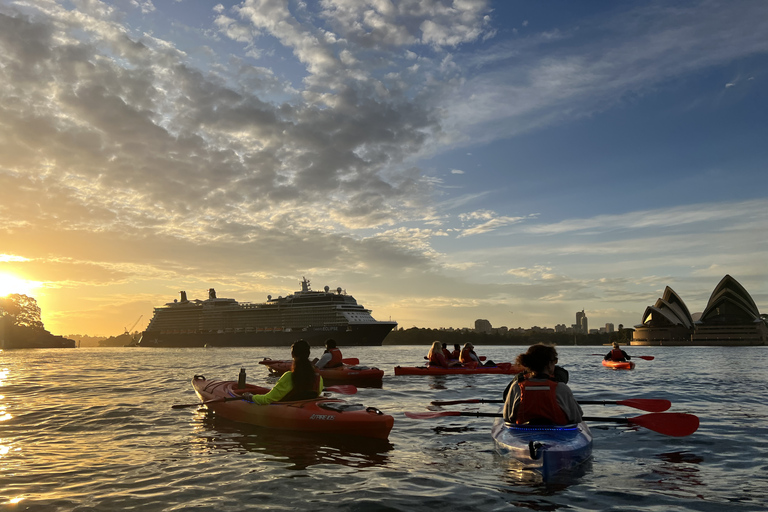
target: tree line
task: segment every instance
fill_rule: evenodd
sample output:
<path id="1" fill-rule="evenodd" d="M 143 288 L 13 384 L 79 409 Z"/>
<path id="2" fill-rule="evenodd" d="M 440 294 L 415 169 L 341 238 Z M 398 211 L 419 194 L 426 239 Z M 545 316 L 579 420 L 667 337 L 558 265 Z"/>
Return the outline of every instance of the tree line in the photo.
<path id="1" fill-rule="evenodd" d="M 75 342 L 60 336 L 55 336 L 46 330 L 41 319 L 41 310 L 35 298 L 22 294 L 10 294 L 4 297 L 0 297 L 0 348 L 8 349 L 15 348 L 75 348 Z"/>

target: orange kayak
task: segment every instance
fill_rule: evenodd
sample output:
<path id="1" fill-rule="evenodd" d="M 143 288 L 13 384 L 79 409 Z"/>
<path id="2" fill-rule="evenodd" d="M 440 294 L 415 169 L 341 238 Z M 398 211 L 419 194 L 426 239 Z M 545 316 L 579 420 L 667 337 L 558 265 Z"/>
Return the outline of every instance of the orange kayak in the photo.
<path id="1" fill-rule="evenodd" d="M 203 376 L 196 374 L 191 383 L 196 393 L 209 409 L 213 410 L 216 415 L 237 422 L 256 425 L 261 427 L 326 434 L 333 434 L 382 439 L 387 439 L 394 423 L 394 418 L 373 407 L 367 407 L 332 398 L 324 398 L 287 402 L 277 402 L 267 405 L 259 405 L 238 397 L 244 392 L 259 394 L 267 393 L 270 389 L 246 383 L 245 388 L 237 388 L 237 381 L 228 381 L 208 380 Z"/>
<path id="2" fill-rule="evenodd" d="M 623 361 L 603 360 L 602 364 L 606 367 L 616 370 L 631 370 L 635 368 L 635 363 L 631 361 Z"/>
<path id="3" fill-rule="evenodd" d="M 354 384 L 360 386 L 381 387 L 384 371 L 374 368 L 356 365 L 352 365 L 344 364 L 343 366 L 329 369 L 324 368 L 316 370 L 327 384 Z M 265 365 L 273 375 L 281 375 L 291 369 L 292 361 L 288 360 L 275 360 L 266 358 L 258 363 Z"/>

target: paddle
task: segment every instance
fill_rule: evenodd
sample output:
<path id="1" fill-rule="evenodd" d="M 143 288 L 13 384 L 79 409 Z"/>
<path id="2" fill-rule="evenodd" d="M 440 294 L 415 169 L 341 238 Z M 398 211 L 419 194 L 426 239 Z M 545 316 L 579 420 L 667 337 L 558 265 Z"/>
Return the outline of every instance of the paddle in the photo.
<path id="1" fill-rule="evenodd" d="M 644 356 L 640 355 L 642 356 L 632 356 L 632 357 L 650 361 L 655 359 L 655 356 Z M 592 354 L 590 355 L 597 356 L 604 356 L 604 354 Z"/>
<path id="2" fill-rule="evenodd" d="M 583 417 L 583 421 L 608 422 L 640 426 L 662 434 L 675 437 L 683 437 L 694 433 L 700 424 L 697 416 L 684 413 L 651 413 L 630 418 L 590 417 Z M 406 417 L 414 419 L 428 419 L 451 416 L 496 417 L 500 418 L 501 414 L 463 411 L 440 411 L 419 413 L 405 412 Z"/>
<path id="3" fill-rule="evenodd" d="M 584 405 L 617 405 L 626 406 L 649 412 L 662 412 L 668 410 L 671 406 L 671 401 L 663 399 L 648 399 L 639 398 L 635 399 L 629 399 L 616 401 L 594 400 L 578 400 L 578 403 Z M 466 400 L 444 401 L 432 401 L 431 404 L 437 406 L 461 404 L 488 403 L 497 404 L 506 402 L 500 399 L 468 399 Z"/>
<path id="4" fill-rule="evenodd" d="M 244 399 L 240 396 L 236 396 L 234 397 L 221 397 L 201 402 L 190 404 L 178 404 L 172 405 L 172 409 L 177 409 L 211 404 Z M 346 384 L 337 385 L 324 387 L 323 391 L 327 391 L 347 395 L 352 395 L 357 393 L 357 386 Z"/>

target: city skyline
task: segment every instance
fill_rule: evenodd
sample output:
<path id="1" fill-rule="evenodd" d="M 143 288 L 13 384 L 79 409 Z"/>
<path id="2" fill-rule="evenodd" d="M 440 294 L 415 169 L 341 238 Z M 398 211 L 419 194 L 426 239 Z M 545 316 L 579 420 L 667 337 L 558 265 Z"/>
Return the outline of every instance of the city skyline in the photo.
<path id="1" fill-rule="evenodd" d="M 670 285 L 698 312 L 723 274 L 731 274 L 748 290 L 759 308 L 768 308 L 768 180 L 765 136 L 768 2 L 684 2 L 532 2 L 427 0 L 302 2 L 297 0 L 50 2 L 0 1 L 0 293 L 24 293 L 37 299 L 46 328 L 57 334 L 115 335 L 142 318 L 137 330 L 146 326 L 155 308 L 178 298 L 183 289 L 192 300 L 215 288 L 220 296 L 256 303 L 297 291 L 303 276 L 317 289 L 342 287 L 381 320 L 396 320 L 400 327 L 464 327 L 479 318 L 510 327 L 571 325 L 574 311 L 587 310 L 590 324 L 638 325 L 644 310 Z"/>

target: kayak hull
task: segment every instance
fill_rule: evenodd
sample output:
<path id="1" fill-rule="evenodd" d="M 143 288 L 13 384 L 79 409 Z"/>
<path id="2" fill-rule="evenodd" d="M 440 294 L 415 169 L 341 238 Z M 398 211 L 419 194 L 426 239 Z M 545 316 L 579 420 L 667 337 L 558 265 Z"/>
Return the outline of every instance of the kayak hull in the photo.
<path id="1" fill-rule="evenodd" d="M 513 425 L 505 423 L 503 418 L 497 418 L 493 424 L 492 433 L 497 452 L 503 456 L 509 457 L 521 463 L 525 469 L 536 471 L 546 479 L 580 465 L 591 457 L 593 445 L 592 435 L 586 423 L 566 425 Z"/>
<path id="2" fill-rule="evenodd" d="M 524 369 L 511 363 L 498 363 L 496 366 L 490 367 L 479 366 L 475 368 L 461 367 L 448 367 L 450 368 L 432 366 L 414 367 L 407 367 L 395 366 L 394 371 L 396 376 L 405 375 L 463 375 L 486 374 L 515 374 L 520 373 Z"/>
<path id="3" fill-rule="evenodd" d="M 631 361 L 621 361 L 603 360 L 602 364 L 606 367 L 611 369 L 618 370 L 631 370 L 635 368 L 635 363 Z"/>
<path id="4" fill-rule="evenodd" d="M 324 434 L 331 434 L 381 439 L 387 439 L 394 423 L 394 417 L 382 413 L 378 409 L 331 398 L 325 398 L 288 402 L 277 402 L 267 405 L 259 405 L 236 397 L 244 392 L 263 394 L 269 392 L 268 388 L 247 384 L 245 388 L 237 388 L 237 382 L 231 381 L 206 380 L 204 376 L 196 375 L 192 381 L 193 388 L 202 401 L 221 399 L 221 401 L 205 405 L 218 416 L 237 422 L 268 428 Z"/>
<path id="5" fill-rule="evenodd" d="M 340 367 L 328 369 L 321 369 L 317 370 L 325 383 L 329 385 L 336 384 L 353 384 L 361 386 L 381 387 L 384 371 L 377 368 L 372 368 L 356 365 L 346 365 Z M 291 370 L 292 361 L 288 360 L 275 360 L 267 358 L 259 362 L 267 367 L 272 374 L 279 375 Z"/>

